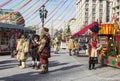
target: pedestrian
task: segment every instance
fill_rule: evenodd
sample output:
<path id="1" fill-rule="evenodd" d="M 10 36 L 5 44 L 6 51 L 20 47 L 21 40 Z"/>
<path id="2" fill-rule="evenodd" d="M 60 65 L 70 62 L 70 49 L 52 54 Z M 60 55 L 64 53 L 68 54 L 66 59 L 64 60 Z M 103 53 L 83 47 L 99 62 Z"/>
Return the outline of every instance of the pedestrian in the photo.
<path id="1" fill-rule="evenodd" d="M 59 48 L 59 41 L 57 35 L 54 40 L 54 53 L 57 54 L 58 54 Z"/>
<path id="2" fill-rule="evenodd" d="M 11 57 L 12 59 L 14 56 L 13 52 L 16 50 L 16 40 L 15 35 L 12 35 L 9 41 L 9 45 Z"/>
<path id="3" fill-rule="evenodd" d="M 78 57 L 79 53 L 80 46 L 77 38 L 74 43 L 75 47 L 74 52 L 75 50 L 75 55 L 77 55 Z"/>
<path id="4" fill-rule="evenodd" d="M 98 56 L 97 51 L 101 49 L 102 45 L 100 43 L 98 44 L 96 35 L 95 37 L 93 36 L 91 41 L 89 45 L 89 49 L 88 47 L 90 53 L 89 56 L 89 70 L 94 69 L 96 69 L 95 64 L 99 63 L 98 62 Z"/>
<path id="5" fill-rule="evenodd" d="M 54 38 L 52 38 L 51 41 L 51 47 L 54 48 Z"/>
<path id="6" fill-rule="evenodd" d="M 40 65 L 39 61 L 41 60 L 39 60 L 38 47 L 39 43 L 40 45 L 39 38 L 40 40 L 39 35 L 34 35 L 30 46 L 31 51 L 32 63 L 32 68 L 35 69 L 33 68 L 39 69 Z"/>
<path id="7" fill-rule="evenodd" d="M 17 59 L 19 63 L 20 68 L 23 69 L 26 67 L 26 61 L 28 57 L 29 43 L 26 38 L 26 35 L 22 34 L 20 39 L 18 39 L 17 44 L 17 49 L 16 47 L 17 55 Z"/>
<path id="8" fill-rule="evenodd" d="M 71 56 L 72 56 L 71 52 L 74 50 L 75 44 L 74 46 L 74 41 L 73 37 L 70 37 L 70 38 L 67 45 L 68 47 L 70 57 Z"/>
<path id="9" fill-rule="evenodd" d="M 40 53 L 40 57 L 41 69 L 40 74 L 44 74 L 48 72 L 48 66 L 49 62 L 48 58 L 50 58 L 50 40 L 49 29 L 44 27 L 41 31 L 41 32 L 40 36 L 41 34 L 40 39 L 40 44 L 38 49 L 39 55 Z"/>

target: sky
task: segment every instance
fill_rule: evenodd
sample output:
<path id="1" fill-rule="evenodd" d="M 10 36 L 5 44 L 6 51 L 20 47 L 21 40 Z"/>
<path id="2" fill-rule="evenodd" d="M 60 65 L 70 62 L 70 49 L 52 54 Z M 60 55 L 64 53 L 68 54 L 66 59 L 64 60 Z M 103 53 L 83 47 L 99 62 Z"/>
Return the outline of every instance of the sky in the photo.
<path id="1" fill-rule="evenodd" d="M 75 18 L 76 11 L 75 10 L 75 5 L 76 1 L 75 3 L 76 0 L 0 0 L 0 8 L 5 9 L 12 9 L 16 11 L 19 11 L 23 16 L 25 20 L 25 24 L 26 28 L 28 26 L 34 26 L 36 25 L 40 27 L 41 25 L 41 20 L 39 15 L 39 11 L 42 5 L 45 4 L 45 7 L 48 12 L 47 17 L 45 20 L 45 26 L 52 27 L 52 26 L 56 26 L 56 28 L 61 27 L 61 26 L 64 27 L 65 23 L 71 19 L 71 18 Z M 11 1 L 5 5 L 1 7 L 2 4 L 6 2 L 7 1 Z"/>

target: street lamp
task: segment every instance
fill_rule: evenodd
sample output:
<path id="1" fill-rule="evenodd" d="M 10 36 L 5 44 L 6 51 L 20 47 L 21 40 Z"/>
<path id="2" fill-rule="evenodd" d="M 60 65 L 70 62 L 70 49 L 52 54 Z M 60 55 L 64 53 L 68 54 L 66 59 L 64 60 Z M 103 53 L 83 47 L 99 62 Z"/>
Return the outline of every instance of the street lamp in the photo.
<path id="1" fill-rule="evenodd" d="M 44 4 L 41 9 L 39 11 L 40 16 L 42 23 L 42 27 L 44 27 L 44 21 L 47 16 L 48 11 L 46 10 Z"/>

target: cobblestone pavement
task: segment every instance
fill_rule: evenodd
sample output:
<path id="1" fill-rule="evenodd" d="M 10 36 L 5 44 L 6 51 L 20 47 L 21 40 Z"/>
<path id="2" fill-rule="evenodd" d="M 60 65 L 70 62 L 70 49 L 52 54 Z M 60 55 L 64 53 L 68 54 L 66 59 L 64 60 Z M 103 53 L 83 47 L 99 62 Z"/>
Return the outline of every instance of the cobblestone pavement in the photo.
<path id="1" fill-rule="evenodd" d="M 97 65 L 97 69 L 95 70 L 88 70 L 88 57 L 83 57 L 69 56 L 68 52 L 65 50 L 61 50 L 59 54 L 53 54 L 52 52 L 52 57 L 50 58 L 49 73 L 43 75 L 39 74 L 39 70 L 31 69 L 31 67 L 29 66 L 31 63 L 31 59 L 30 57 L 27 61 L 27 68 L 25 69 L 21 69 L 16 65 L 18 64 L 15 58 L 10 58 L 10 56 L 9 55 L 5 56 L 0 56 L 0 81 L 120 81 L 120 69 L 115 68 L 111 67 L 100 67 L 100 65 Z"/>

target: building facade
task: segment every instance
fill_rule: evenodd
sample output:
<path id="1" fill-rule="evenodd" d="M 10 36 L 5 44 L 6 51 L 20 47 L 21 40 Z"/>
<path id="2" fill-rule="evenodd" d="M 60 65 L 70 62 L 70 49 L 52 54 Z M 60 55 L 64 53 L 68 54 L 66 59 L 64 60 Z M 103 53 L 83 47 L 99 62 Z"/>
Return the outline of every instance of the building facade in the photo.
<path id="1" fill-rule="evenodd" d="M 21 13 L 14 11 L 10 9 L 0 9 L 0 22 L 4 23 L 13 24 L 21 26 L 25 26 L 25 21 L 22 15 L 21 14 Z"/>
<path id="2" fill-rule="evenodd" d="M 120 0 L 113 0 L 113 16 L 119 20 L 120 22 Z"/>
<path id="3" fill-rule="evenodd" d="M 76 21 L 76 20 L 77 19 L 73 18 L 68 21 L 67 25 L 69 25 L 71 32 L 72 35 L 77 32 Z"/>
<path id="4" fill-rule="evenodd" d="M 111 21 L 111 17 L 110 19 L 112 12 L 112 6 L 110 1 L 106 0 L 76 0 L 76 10 L 77 16 L 76 14 L 77 18 L 76 16 L 77 20 L 76 19 L 77 23 L 77 26 L 80 27 L 80 30 L 82 26 L 85 25 L 91 24 L 92 22 L 97 21 L 100 23 L 107 23 Z"/>

